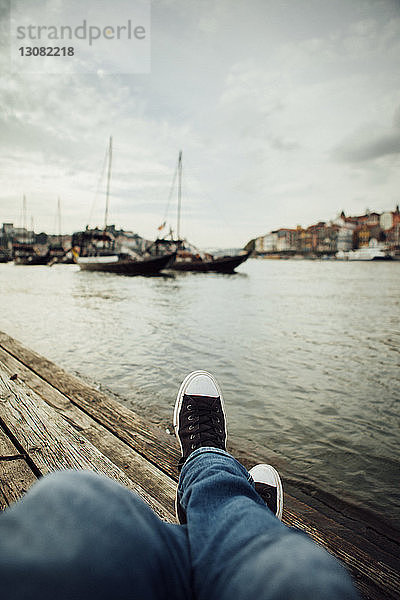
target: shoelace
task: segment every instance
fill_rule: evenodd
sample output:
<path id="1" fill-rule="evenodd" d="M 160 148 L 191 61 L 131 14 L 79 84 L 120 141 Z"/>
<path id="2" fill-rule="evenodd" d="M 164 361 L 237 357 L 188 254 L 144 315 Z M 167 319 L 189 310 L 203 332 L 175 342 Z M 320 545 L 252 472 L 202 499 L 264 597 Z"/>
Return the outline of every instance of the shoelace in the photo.
<path id="1" fill-rule="evenodd" d="M 188 429 L 191 431 L 190 425 L 194 425 L 194 422 L 197 422 L 198 426 L 194 432 L 189 436 L 191 449 L 192 451 L 202 446 L 208 446 L 224 448 L 224 427 L 220 414 L 220 401 L 217 397 L 211 404 L 209 398 L 203 400 L 198 398 L 192 400 L 189 398 L 186 410 L 188 414 L 187 420 L 191 422 Z"/>

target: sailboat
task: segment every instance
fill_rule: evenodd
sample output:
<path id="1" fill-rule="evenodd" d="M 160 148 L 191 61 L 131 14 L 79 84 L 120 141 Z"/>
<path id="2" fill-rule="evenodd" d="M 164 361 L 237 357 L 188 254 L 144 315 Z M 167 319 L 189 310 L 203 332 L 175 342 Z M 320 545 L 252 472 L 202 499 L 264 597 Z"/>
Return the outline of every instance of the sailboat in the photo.
<path id="1" fill-rule="evenodd" d="M 109 205 L 112 158 L 112 138 L 110 136 L 108 152 L 108 167 L 106 201 L 104 225 L 103 229 L 91 229 L 87 227 L 85 231 L 74 234 L 72 242 L 74 259 L 81 269 L 87 271 L 99 271 L 130 275 L 153 275 L 168 267 L 170 263 L 174 261 L 176 255 L 176 251 L 170 251 L 161 256 L 143 257 L 126 248 L 124 252 L 118 249 L 115 237 L 107 228 Z"/>
<path id="2" fill-rule="evenodd" d="M 168 267 L 175 271 L 210 272 L 229 273 L 233 273 L 238 266 L 247 260 L 251 253 L 244 251 L 235 255 L 216 257 L 208 253 L 202 252 L 181 238 L 180 233 L 181 208 L 182 198 L 182 151 L 179 152 L 177 172 L 178 172 L 178 197 L 177 220 L 177 238 L 173 239 L 172 231 L 170 231 L 171 239 L 163 238 L 158 238 L 153 244 L 157 255 L 165 251 L 176 250 L 176 260 Z"/>
<path id="3" fill-rule="evenodd" d="M 22 229 L 23 233 L 23 240 L 18 242 L 13 242 L 13 256 L 14 264 L 19 265 L 31 266 L 42 265 L 47 265 L 50 258 L 48 252 L 45 254 L 40 254 L 35 247 L 33 239 L 28 239 L 28 233 L 26 223 L 26 198 L 24 194 L 23 199 L 23 225 Z M 33 222 L 32 224 L 32 235 L 33 233 Z"/>
<path id="4" fill-rule="evenodd" d="M 71 247 L 64 249 L 62 240 L 63 240 L 61 224 L 61 204 L 60 197 L 58 197 L 57 208 L 58 234 L 58 239 L 55 243 L 51 243 L 48 250 L 49 258 L 48 266 L 52 266 L 56 264 L 74 264 L 74 260 Z"/>

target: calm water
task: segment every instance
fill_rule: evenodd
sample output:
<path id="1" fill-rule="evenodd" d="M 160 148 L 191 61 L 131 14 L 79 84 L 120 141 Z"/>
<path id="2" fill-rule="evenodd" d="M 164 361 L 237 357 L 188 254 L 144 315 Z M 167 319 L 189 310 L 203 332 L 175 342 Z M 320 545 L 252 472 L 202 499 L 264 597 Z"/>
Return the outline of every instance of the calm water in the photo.
<path id="1" fill-rule="evenodd" d="M 199 368 L 214 371 L 222 386 L 227 406 L 230 436 L 271 449 L 281 456 L 288 474 L 312 483 L 335 494 L 349 496 L 400 524 L 398 501 L 399 464 L 400 332 L 400 263 L 347 263 L 296 261 L 249 261 L 233 276 L 206 274 L 180 274 L 176 277 L 136 278 L 80 272 L 76 266 L 28 267 L 0 264 L 0 329 L 69 370 L 80 374 L 125 398 L 128 405 L 159 419 L 167 427 L 171 427 L 172 408 L 179 383 L 188 371 Z"/>

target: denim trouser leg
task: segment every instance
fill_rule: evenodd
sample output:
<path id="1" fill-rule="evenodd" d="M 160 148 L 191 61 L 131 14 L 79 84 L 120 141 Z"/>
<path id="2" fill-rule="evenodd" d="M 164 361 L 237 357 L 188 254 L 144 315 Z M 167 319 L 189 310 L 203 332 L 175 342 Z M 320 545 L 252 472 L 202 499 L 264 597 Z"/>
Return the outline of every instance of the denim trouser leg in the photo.
<path id="1" fill-rule="evenodd" d="M 305 535 L 282 524 L 269 510 L 255 491 L 248 472 L 229 453 L 213 448 L 202 448 L 192 453 L 182 469 L 179 487 L 179 495 L 181 503 L 187 514 L 189 543 L 191 552 L 195 595 L 198 600 L 278 600 L 306 599 L 343 600 L 359 598 L 347 573 L 337 561 Z"/>
<path id="2" fill-rule="evenodd" d="M 186 599 L 191 598 L 191 569 L 186 527 L 163 523 L 140 498 L 125 488 L 106 478 L 90 472 L 64 471 L 46 477 L 35 484 L 25 497 L 0 515 L 0 596 L 6 600 L 92 600 L 117 600 L 122 599 L 137 600 Z"/>

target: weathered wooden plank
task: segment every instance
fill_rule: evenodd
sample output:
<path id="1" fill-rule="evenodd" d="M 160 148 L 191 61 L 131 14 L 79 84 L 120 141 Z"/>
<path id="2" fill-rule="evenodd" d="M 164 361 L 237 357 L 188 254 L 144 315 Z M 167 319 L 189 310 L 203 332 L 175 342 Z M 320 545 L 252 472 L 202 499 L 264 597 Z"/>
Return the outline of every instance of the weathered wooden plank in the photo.
<path id="1" fill-rule="evenodd" d="M 4 510 L 8 506 L 20 498 L 36 480 L 36 477 L 22 456 L 0 426 L 0 510 Z"/>
<path id="2" fill-rule="evenodd" d="M 25 460 L 21 459 L 15 459 L 11 461 L 0 461 L 0 510 L 4 510 L 8 506 L 23 496 L 23 495 L 31 486 L 36 480 L 36 478 L 34 474 L 27 464 Z"/>
<path id="3" fill-rule="evenodd" d="M 36 394 L 19 382 L 11 381 L 7 372 L 0 369 L 0 418 L 6 425 L 8 430 L 18 443 L 38 470 L 43 475 L 56 470 L 69 469 L 89 469 L 103 474 L 115 480 L 138 493 L 161 517 L 168 520 L 169 515 L 162 505 L 153 498 L 138 484 L 132 481 L 123 472 L 81 435 L 76 432 L 71 426 Z"/>
<path id="4" fill-rule="evenodd" d="M 75 377 L 67 373 L 62 369 L 36 353 L 27 349 L 4 333 L 0 332 L 0 345 L 12 355 L 19 360 L 61 392 L 73 403 L 110 431 L 137 451 L 172 478 L 177 479 L 177 465 L 179 458 L 178 447 L 176 441 L 160 429 L 105 394 L 92 388 Z"/>
<path id="5" fill-rule="evenodd" d="M 303 518 L 299 518 L 298 514 L 284 508 L 284 521 L 290 526 L 299 528 L 308 534 L 317 543 L 324 547 L 332 554 L 344 563 L 348 567 L 363 593 L 365 597 L 380 598 L 380 594 L 376 595 L 373 591 L 375 589 L 385 590 L 385 597 L 390 598 L 398 598 L 398 592 L 400 588 L 400 573 L 383 562 L 372 560 L 370 555 L 359 547 L 349 542 L 342 537 L 336 535 L 329 530 L 329 519 L 323 517 L 321 522 L 318 523 L 318 528 L 305 521 Z M 323 534 L 327 529 L 330 534 Z"/>
<path id="6" fill-rule="evenodd" d="M 17 380 L 24 383 L 33 390 L 48 404 L 52 407 L 79 432 L 116 465 L 127 474 L 130 479 L 137 483 L 155 499 L 164 506 L 170 516 L 171 520 L 175 519 L 174 505 L 176 482 L 143 457 L 82 411 L 60 392 L 50 385 L 4 350 L 0 348 L 0 363 L 8 370 L 9 374 L 17 375 Z"/>
<path id="7" fill-rule="evenodd" d="M 7 458 L 15 457 L 16 458 L 23 458 L 18 450 L 4 431 L 0 426 L 0 460 L 5 460 L 7 456 Z"/>

